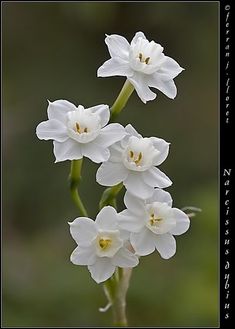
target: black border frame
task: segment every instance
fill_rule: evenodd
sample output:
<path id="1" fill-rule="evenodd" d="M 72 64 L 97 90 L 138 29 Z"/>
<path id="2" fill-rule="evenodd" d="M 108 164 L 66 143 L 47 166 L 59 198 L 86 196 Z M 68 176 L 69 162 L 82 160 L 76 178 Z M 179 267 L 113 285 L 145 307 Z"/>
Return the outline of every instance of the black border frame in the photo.
<path id="1" fill-rule="evenodd" d="M 233 291 L 232 272 L 233 266 L 232 262 L 233 234 L 232 226 L 234 211 L 232 202 L 233 186 L 233 159 L 232 142 L 233 122 L 232 99 L 232 93 L 233 81 L 232 77 L 233 63 L 233 32 L 232 25 L 234 8 L 233 7 L 232 1 L 220 1 L 220 117 L 219 115 L 220 123 L 220 328 L 232 328 L 233 319 L 234 317 L 232 299 Z"/>

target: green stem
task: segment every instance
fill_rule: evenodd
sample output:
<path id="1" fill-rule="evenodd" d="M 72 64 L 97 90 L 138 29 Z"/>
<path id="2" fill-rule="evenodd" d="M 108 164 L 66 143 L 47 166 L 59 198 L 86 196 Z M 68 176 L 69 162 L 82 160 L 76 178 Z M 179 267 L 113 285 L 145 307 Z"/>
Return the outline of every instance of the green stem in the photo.
<path id="1" fill-rule="evenodd" d="M 105 206 L 110 205 L 116 208 L 116 198 L 118 194 L 121 190 L 123 187 L 123 183 L 120 183 L 112 187 L 105 189 L 105 190 L 102 195 L 99 204 L 99 208 L 101 209 Z"/>
<path id="2" fill-rule="evenodd" d="M 126 306 L 126 296 L 129 285 L 132 270 L 131 268 L 125 269 L 121 268 L 117 268 L 116 273 L 109 279 L 104 283 L 104 290 L 106 295 L 109 302 L 112 306 L 114 326 L 121 327 L 127 327 Z"/>
<path id="3" fill-rule="evenodd" d="M 81 160 L 72 160 L 71 163 L 71 169 L 69 177 L 70 187 L 70 191 L 72 199 L 79 210 L 82 216 L 88 217 L 88 214 L 83 204 L 79 194 L 78 191 L 78 186 L 81 179 L 81 175 L 82 163 L 83 159 L 79 159 Z"/>
<path id="4" fill-rule="evenodd" d="M 113 121 L 114 119 L 121 111 L 125 106 L 129 98 L 134 90 L 134 86 L 127 80 L 126 80 L 117 98 L 111 108 L 111 120 Z"/>

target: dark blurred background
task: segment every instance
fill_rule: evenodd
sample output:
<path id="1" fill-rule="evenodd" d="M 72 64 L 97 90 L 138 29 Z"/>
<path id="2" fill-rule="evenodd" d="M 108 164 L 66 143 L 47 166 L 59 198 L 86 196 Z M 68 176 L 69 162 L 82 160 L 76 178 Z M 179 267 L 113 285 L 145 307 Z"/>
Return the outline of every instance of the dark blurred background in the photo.
<path id="1" fill-rule="evenodd" d="M 136 31 L 143 31 L 149 40 L 154 40 L 163 46 L 165 54 L 175 59 L 186 70 L 175 79 L 179 95 L 172 101 L 159 91 L 157 99 L 144 105 L 134 93 L 118 120 L 124 125 L 131 122 L 142 135 L 162 137 L 171 143 L 170 155 L 160 168 L 175 182 L 168 190 L 172 195 L 175 207 L 194 206 L 202 208 L 202 212 L 192 219 L 190 229 L 185 235 L 177 237 L 177 253 L 171 260 L 164 260 L 156 253 L 142 258 L 139 266 L 134 269 L 127 300 L 128 306 L 127 312 L 130 326 L 218 326 L 218 98 L 218 2 L 155 2 L 143 3 L 107 2 L 59 2 L 49 3 L 3 2 L 3 14 L 3 221 L 3 326 L 56 326 L 109 326 L 111 322 L 111 311 L 104 315 L 97 310 L 106 303 L 102 288 L 92 280 L 86 267 L 74 266 L 68 259 L 76 245 L 70 235 L 67 222 L 73 220 L 78 214 L 70 198 L 68 187 L 69 161 L 55 164 L 52 149 L 52 142 L 39 141 L 35 134 L 36 125 L 47 118 L 47 100 L 65 99 L 87 107 L 103 103 L 111 105 L 125 81 L 124 77 L 96 78 L 97 68 L 110 57 L 104 41 L 105 35 L 115 33 L 125 36 L 130 42 Z M 98 202 L 103 189 L 94 180 L 98 166 L 86 160 L 83 169 L 82 195 L 91 215 L 96 216 Z M 124 207 L 120 199 L 120 210 Z"/>

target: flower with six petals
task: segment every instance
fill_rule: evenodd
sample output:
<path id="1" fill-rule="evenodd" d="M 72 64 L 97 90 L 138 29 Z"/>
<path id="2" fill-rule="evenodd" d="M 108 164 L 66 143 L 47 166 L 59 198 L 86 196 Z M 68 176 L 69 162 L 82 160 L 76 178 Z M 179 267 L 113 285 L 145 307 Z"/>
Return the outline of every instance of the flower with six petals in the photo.
<path id="1" fill-rule="evenodd" d="M 162 139 L 154 137 L 144 138 L 129 124 L 125 128 L 128 135 L 121 140 L 110 147 L 110 157 L 107 162 L 102 163 L 98 170 L 97 169 L 96 179 L 99 184 L 106 186 L 113 186 L 122 182 L 128 191 L 132 194 L 143 199 L 151 197 L 155 187 L 164 188 L 170 186 L 172 183 L 170 179 L 161 171 L 156 167 L 164 161 L 168 155 L 169 149 L 169 143 Z"/>
<path id="2" fill-rule="evenodd" d="M 145 103 L 156 98 L 156 94 L 149 89 L 150 86 L 159 90 L 167 96 L 172 99 L 176 97 L 177 91 L 175 84 L 173 80 L 176 76 L 184 70 L 176 61 L 169 57 L 164 55 L 162 46 L 152 41 L 148 41 L 143 32 L 137 32 L 132 40 L 130 44 L 124 37 L 115 34 L 106 36 L 105 43 L 107 44 L 111 59 L 107 60 L 98 70 L 97 73 L 98 77 L 121 76 L 126 76 L 129 81 L 134 87 L 141 100 Z"/>
<path id="3" fill-rule="evenodd" d="M 49 103 L 47 112 L 49 120 L 41 122 L 36 129 L 36 134 L 39 139 L 49 140 L 53 140 L 54 148 L 54 154 L 57 162 L 68 160 L 77 160 L 86 157 L 97 163 L 101 163 L 109 158 L 110 154 L 108 147 L 114 143 L 122 139 L 126 134 L 124 128 L 118 123 L 107 124 L 110 117 L 110 113 L 108 105 L 99 105 L 85 109 L 81 104 L 77 107 L 73 104 L 65 100 L 58 100 Z"/>
<path id="4" fill-rule="evenodd" d="M 136 252 L 137 255 L 142 256 L 147 255 L 153 252 L 156 248 L 163 259 L 167 259 L 173 256 L 176 251 L 176 242 L 173 235 L 180 235 L 184 233 L 188 230 L 190 223 L 188 216 L 182 211 L 176 208 L 172 208 L 172 199 L 169 193 L 160 189 L 156 189 L 152 197 L 146 200 L 142 200 L 133 196 L 129 193 L 127 191 L 124 198 L 124 202 L 127 208 L 119 214 L 119 223 L 120 227 L 130 232 L 130 242 Z"/>
<path id="5" fill-rule="evenodd" d="M 131 268 L 137 266 L 139 262 L 138 257 L 128 250 L 127 238 L 129 235 L 118 227 L 118 215 L 115 209 L 110 206 L 105 206 L 99 213 L 94 221 L 89 218 L 83 217 L 76 218 L 73 222 L 69 223 L 71 235 L 78 245 L 78 246 L 72 253 L 70 258 L 72 263 L 76 265 L 87 265 L 93 279 L 98 283 L 105 281 L 112 276 L 117 266 L 123 268 Z"/>

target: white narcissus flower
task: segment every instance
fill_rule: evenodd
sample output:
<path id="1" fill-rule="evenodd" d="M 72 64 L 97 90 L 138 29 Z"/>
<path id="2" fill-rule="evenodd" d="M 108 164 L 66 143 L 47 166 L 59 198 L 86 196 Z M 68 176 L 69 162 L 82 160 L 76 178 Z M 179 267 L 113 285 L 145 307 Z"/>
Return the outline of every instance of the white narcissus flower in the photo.
<path id="1" fill-rule="evenodd" d="M 78 246 L 72 253 L 70 259 L 73 264 L 78 265 L 87 265 L 93 279 L 98 283 L 105 281 L 112 276 L 117 266 L 123 268 L 131 268 L 137 266 L 139 262 L 138 257 L 128 250 L 126 242 L 127 236 L 125 231 L 121 230 L 118 226 L 118 215 L 115 209 L 111 206 L 107 206 L 102 209 L 97 216 L 95 222 L 89 218 L 83 217 L 76 218 L 73 222 L 69 223 L 71 235 L 78 245 Z"/>
<path id="2" fill-rule="evenodd" d="M 132 194 L 143 199 L 151 197 L 155 187 L 164 188 L 170 186 L 172 183 L 170 179 L 161 171 L 156 167 L 164 161 L 168 155 L 169 149 L 169 143 L 162 139 L 154 137 L 144 138 L 129 124 L 124 128 L 128 134 L 120 142 L 116 143 L 110 147 L 110 158 L 99 167 L 96 175 L 96 179 L 99 184 L 106 186 L 113 186 L 122 182 L 128 191 Z"/>
<path id="3" fill-rule="evenodd" d="M 168 259 L 174 255 L 176 251 L 176 242 L 173 235 L 179 235 L 184 233 L 188 230 L 190 223 L 188 216 L 182 211 L 176 208 L 172 208 L 172 199 L 169 193 L 160 189 L 156 189 L 152 197 L 146 200 L 142 200 L 133 196 L 129 193 L 127 191 L 124 198 L 124 202 L 127 208 L 119 214 L 119 223 L 120 227 L 130 232 L 130 242 L 136 252 L 137 255 L 142 256 L 150 254 L 156 249 L 164 259 Z"/>
<path id="4" fill-rule="evenodd" d="M 156 98 L 156 94 L 149 89 L 149 87 L 156 88 L 170 98 L 176 98 L 177 90 L 173 80 L 176 76 L 184 70 L 175 60 L 163 54 L 163 47 L 153 41 L 148 41 L 143 32 L 137 32 L 131 42 L 130 45 L 124 37 L 115 34 L 109 35 L 105 38 L 105 43 L 107 44 L 111 59 L 107 60 L 98 70 L 96 74 L 100 77 L 119 76 L 126 76 L 129 81 L 134 87 L 138 95 L 144 103 L 145 103 Z"/>
<path id="5" fill-rule="evenodd" d="M 57 162 L 68 160 L 77 160 L 86 157 L 97 163 L 105 161 L 109 158 L 110 154 L 108 147 L 114 143 L 122 139 L 125 135 L 124 127 L 117 123 L 107 124 L 110 117 L 110 113 L 108 105 L 99 105 L 85 109 L 81 104 L 77 107 L 73 104 L 65 100 L 58 100 L 49 103 L 47 111 L 49 120 L 41 122 L 36 129 L 36 134 L 39 139 L 49 140 L 53 140 L 54 148 L 54 154 Z"/>

